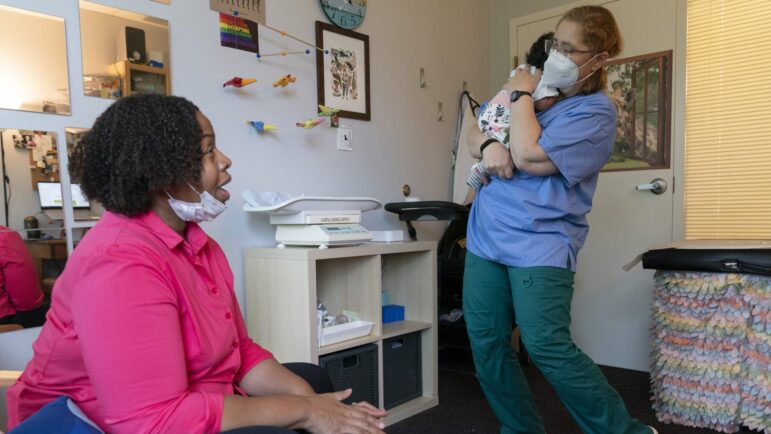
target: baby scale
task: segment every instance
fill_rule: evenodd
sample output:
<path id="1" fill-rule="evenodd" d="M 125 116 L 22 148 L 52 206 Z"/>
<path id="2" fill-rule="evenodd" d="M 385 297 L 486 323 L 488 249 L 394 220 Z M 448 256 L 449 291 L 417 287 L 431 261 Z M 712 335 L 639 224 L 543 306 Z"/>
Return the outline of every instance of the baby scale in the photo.
<path id="1" fill-rule="evenodd" d="M 267 205 L 257 199 L 253 193 L 245 191 L 242 195 L 246 201 L 243 207 L 244 211 L 270 214 L 270 224 L 276 225 L 276 241 L 280 249 L 288 245 L 309 246 L 318 246 L 322 249 L 332 246 L 355 245 L 372 240 L 372 233 L 360 225 L 362 212 L 379 208 L 383 205 L 377 199 L 366 197 L 346 197 L 300 196 L 287 199 L 272 205 Z"/>

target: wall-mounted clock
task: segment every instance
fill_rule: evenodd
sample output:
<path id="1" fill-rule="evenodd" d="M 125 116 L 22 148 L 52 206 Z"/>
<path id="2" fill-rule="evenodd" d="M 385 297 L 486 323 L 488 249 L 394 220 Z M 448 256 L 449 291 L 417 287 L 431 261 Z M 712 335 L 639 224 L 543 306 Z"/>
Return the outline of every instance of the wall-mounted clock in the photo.
<path id="1" fill-rule="evenodd" d="M 367 0 L 320 0 L 321 6 L 328 18 L 337 26 L 346 29 L 353 29 L 359 26 L 363 21 L 366 11 L 366 6 Z"/>

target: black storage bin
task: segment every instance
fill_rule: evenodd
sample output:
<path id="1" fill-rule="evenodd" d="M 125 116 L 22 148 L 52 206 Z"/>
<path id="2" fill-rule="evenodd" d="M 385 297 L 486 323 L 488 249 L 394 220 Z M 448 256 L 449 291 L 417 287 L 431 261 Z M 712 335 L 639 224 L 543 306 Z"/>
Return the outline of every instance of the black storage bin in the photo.
<path id="1" fill-rule="evenodd" d="M 422 395 L 421 333 L 415 332 L 383 341 L 384 395 L 384 409 L 390 409 Z"/>
<path id="2" fill-rule="evenodd" d="M 326 355 L 319 357 L 319 366 L 327 372 L 331 379 L 335 390 L 340 391 L 351 387 L 353 391 L 350 397 L 343 402 L 350 404 L 356 402 L 365 401 L 377 407 L 379 406 L 378 393 L 378 349 L 376 344 L 370 344 Z"/>

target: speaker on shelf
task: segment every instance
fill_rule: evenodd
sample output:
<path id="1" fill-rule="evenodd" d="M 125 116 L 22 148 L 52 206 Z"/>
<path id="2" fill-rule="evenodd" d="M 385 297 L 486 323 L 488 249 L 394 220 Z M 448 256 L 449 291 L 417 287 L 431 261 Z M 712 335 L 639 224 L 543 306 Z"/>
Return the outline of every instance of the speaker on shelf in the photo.
<path id="1" fill-rule="evenodd" d="M 127 26 L 120 31 L 117 40 L 117 61 L 127 60 L 133 63 L 143 64 L 147 64 L 145 33 L 142 29 Z"/>

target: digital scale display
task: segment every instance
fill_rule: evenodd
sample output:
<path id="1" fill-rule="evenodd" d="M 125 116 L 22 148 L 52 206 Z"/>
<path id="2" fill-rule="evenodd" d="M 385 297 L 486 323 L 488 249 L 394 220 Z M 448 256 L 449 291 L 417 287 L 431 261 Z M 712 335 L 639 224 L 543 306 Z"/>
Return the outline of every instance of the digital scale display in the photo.
<path id="1" fill-rule="evenodd" d="M 288 245 L 316 245 L 323 246 L 346 245 L 353 245 L 372 240 L 372 234 L 360 225 L 356 224 L 336 225 L 277 225 L 276 239 L 279 244 Z"/>
<path id="2" fill-rule="evenodd" d="M 327 233 L 342 234 L 354 234 L 369 233 L 364 228 L 357 224 L 351 224 L 347 225 L 319 225 L 318 227 L 322 230 Z"/>

